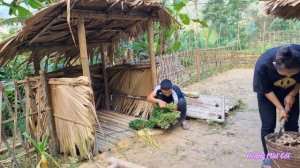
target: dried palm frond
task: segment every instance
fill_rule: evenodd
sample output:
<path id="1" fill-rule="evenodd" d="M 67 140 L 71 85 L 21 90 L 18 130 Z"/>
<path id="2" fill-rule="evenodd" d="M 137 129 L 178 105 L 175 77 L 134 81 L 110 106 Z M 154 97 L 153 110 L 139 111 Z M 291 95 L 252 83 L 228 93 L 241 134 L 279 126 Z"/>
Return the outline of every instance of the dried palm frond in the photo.
<path id="1" fill-rule="evenodd" d="M 49 80 L 51 90 L 53 111 L 54 115 L 57 134 L 60 146 L 60 152 L 66 154 L 70 154 L 75 157 L 79 153 L 81 157 L 87 158 L 89 153 L 92 149 L 93 145 L 95 141 L 94 137 L 96 120 L 97 122 L 95 108 L 93 102 L 93 93 L 88 77 L 80 77 L 76 78 L 53 78 Z"/>
<path id="2" fill-rule="evenodd" d="M 284 19 L 299 19 L 300 17 L 300 1 L 298 0 L 270 0 L 265 3 L 265 7 L 266 13 L 275 16 L 280 17 Z"/>
<path id="3" fill-rule="evenodd" d="M 134 116 L 139 116 L 143 118 L 147 118 L 151 115 L 150 113 L 152 110 L 152 104 L 148 102 L 144 99 L 135 99 L 130 97 L 122 96 L 118 96 L 118 94 L 132 95 L 142 97 L 146 97 L 152 90 L 151 76 L 151 72 L 149 68 L 144 68 L 142 69 L 126 69 L 116 70 L 116 72 L 112 73 L 111 72 L 112 76 L 109 82 L 110 89 L 112 94 L 116 95 L 113 101 L 114 109 L 123 113 Z"/>

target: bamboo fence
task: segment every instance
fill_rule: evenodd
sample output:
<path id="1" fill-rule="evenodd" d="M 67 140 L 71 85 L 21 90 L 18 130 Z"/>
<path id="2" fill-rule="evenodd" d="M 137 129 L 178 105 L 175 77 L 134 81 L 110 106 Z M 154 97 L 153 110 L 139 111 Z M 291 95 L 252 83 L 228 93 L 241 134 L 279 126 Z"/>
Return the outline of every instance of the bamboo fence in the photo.
<path id="1" fill-rule="evenodd" d="M 274 31 L 267 31 L 265 30 L 261 32 L 256 36 L 251 36 L 253 37 L 248 40 L 247 48 L 261 48 L 261 51 L 259 52 L 263 52 L 266 48 L 267 49 L 271 47 L 287 44 L 296 43 L 300 43 L 300 30 L 294 30 Z"/>
<path id="2" fill-rule="evenodd" d="M 0 117 L 1 121 L 0 128 L 1 132 L 0 141 L 0 153 L 2 157 L 0 162 L 0 166 L 5 167 L 27 167 L 37 165 L 37 155 L 33 153 L 34 149 L 30 142 L 21 135 L 24 131 L 37 142 L 41 140 L 44 135 L 50 136 L 49 149 L 52 155 L 56 155 L 57 145 L 56 136 L 54 131 L 51 113 L 51 107 L 48 100 L 49 96 L 47 92 L 45 73 L 41 72 L 41 76 L 29 78 L 23 80 L 12 82 L 0 82 Z"/>

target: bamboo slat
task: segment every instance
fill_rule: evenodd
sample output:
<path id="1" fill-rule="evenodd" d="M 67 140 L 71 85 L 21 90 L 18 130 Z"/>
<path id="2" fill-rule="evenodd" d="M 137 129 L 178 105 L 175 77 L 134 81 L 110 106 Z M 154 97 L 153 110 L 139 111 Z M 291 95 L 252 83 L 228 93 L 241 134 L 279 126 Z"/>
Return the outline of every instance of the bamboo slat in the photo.
<path id="1" fill-rule="evenodd" d="M 105 135 L 101 134 L 100 130 L 98 128 L 96 131 L 97 134 L 98 150 L 103 152 L 107 150 L 116 144 L 118 141 L 135 137 L 137 133 L 133 130 L 129 128 L 129 122 L 135 118 L 133 117 L 118 113 L 109 111 L 99 111 L 101 112 L 97 112 L 98 118 L 100 122 L 101 126 L 105 133 Z"/>

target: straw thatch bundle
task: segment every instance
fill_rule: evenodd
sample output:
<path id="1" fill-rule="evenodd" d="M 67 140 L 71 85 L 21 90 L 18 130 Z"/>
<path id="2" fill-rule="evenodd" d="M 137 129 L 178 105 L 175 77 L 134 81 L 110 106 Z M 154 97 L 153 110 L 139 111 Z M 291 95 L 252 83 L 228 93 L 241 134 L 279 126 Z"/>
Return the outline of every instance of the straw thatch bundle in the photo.
<path id="1" fill-rule="evenodd" d="M 280 17 L 284 19 L 299 19 L 300 17 L 300 1 L 298 0 L 270 0 L 266 2 L 265 7 L 266 13 L 275 16 Z"/>
<path id="2" fill-rule="evenodd" d="M 57 134 L 60 146 L 60 152 L 66 154 L 70 154 L 73 156 L 77 156 L 78 154 L 82 157 L 87 158 L 89 153 L 91 150 L 95 141 L 94 132 L 95 134 L 95 125 L 97 120 L 96 115 L 95 107 L 93 101 L 93 92 L 90 86 L 89 78 L 85 77 L 80 77 L 76 78 L 53 78 L 49 80 L 51 91 L 52 103 L 55 122 Z"/>
<path id="3" fill-rule="evenodd" d="M 84 17 L 85 26 L 86 40 L 88 47 L 89 56 L 93 56 L 94 49 L 101 44 L 111 44 L 116 47 L 120 40 L 128 40 L 129 38 L 136 37 L 139 33 L 144 32 L 147 28 L 147 20 L 152 20 L 159 23 L 164 27 L 168 27 L 173 23 L 177 23 L 174 19 L 162 6 L 157 0 L 91 0 L 63 0 L 38 12 L 33 16 L 24 22 L 22 30 L 12 37 L 0 42 L 0 66 L 4 65 L 9 61 L 13 60 L 17 55 L 27 51 L 32 51 L 32 55 L 29 56 L 26 63 L 39 62 L 47 58 L 51 59 L 57 62 L 64 60 L 66 65 L 70 64 L 79 58 L 78 51 L 78 40 L 77 23 L 80 16 Z"/>
<path id="4" fill-rule="evenodd" d="M 152 104 L 146 101 L 146 96 L 152 91 L 151 72 L 150 68 L 139 68 L 135 69 L 131 68 L 131 69 L 117 69 L 112 72 L 110 71 L 111 76 L 109 81 L 110 91 L 113 95 L 113 105 L 115 110 L 131 116 L 138 116 L 144 118 L 148 118 L 151 114 L 153 106 Z M 125 95 L 133 95 L 133 97 L 128 97 Z M 132 98 L 135 96 L 141 98 Z"/>

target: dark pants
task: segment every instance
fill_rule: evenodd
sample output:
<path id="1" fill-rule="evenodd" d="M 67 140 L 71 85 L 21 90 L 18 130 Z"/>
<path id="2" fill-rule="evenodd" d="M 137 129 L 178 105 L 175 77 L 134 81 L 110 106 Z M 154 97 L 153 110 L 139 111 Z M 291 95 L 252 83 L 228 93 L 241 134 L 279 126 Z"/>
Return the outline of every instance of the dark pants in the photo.
<path id="1" fill-rule="evenodd" d="M 186 119 L 187 105 L 185 98 L 179 98 L 178 103 L 178 109 L 180 112 L 180 120 L 184 120 Z M 161 100 L 165 101 L 159 94 L 156 98 Z M 168 102 L 166 103 L 170 103 L 172 102 Z"/>
<path id="2" fill-rule="evenodd" d="M 276 119 L 277 121 L 276 114 L 276 108 L 270 100 L 263 94 L 257 94 L 258 104 L 260 116 L 262 124 L 261 131 L 261 139 L 264 151 L 265 154 L 269 153 L 268 152 L 264 138 L 267 135 L 274 132 L 276 125 Z M 295 101 L 289 113 L 287 114 L 289 115 L 288 120 L 285 124 L 284 129 L 286 131 L 293 131 L 298 132 L 299 130 L 298 122 L 299 116 L 299 95 L 295 96 Z M 283 106 L 284 108 L 284 100 L 285 96 L 289 93 L 274 92 L 279 100 Z"/>

